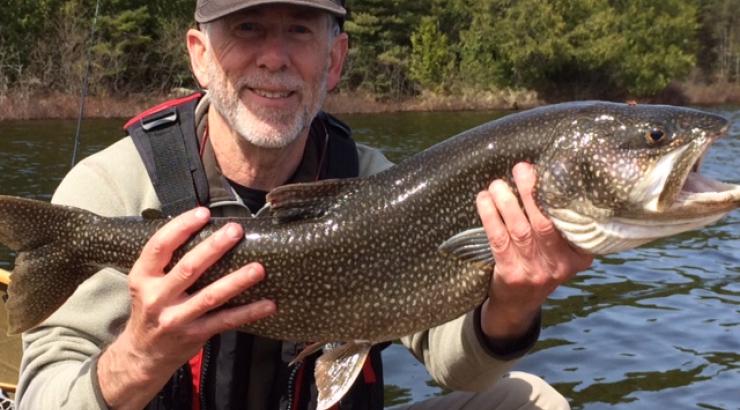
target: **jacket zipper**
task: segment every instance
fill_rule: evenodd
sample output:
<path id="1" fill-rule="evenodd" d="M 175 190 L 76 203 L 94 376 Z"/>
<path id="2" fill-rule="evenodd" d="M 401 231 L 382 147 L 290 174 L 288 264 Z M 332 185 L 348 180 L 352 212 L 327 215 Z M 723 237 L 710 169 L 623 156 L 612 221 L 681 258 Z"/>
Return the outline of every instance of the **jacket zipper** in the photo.
<path id="1" fill-rule="evenodd" d="M 300 398 L 298 397 L 300 390 L 298 383 L 297 376 L 303 365 L 304 364 L 299 362 L 295 364 L 295 365 L 290 371 L 287 383 L 288 385 L 288 390 L 286 396 L 288 400 L 287 406 L 285 410 L 295 410 L 298 406 Z"/>
<path id="2" fill-rule="evenodd" d="M 209 365 L 211 358 L 211 340 L 208 340 L 203 348 L 203 352 L 201 364 L 200 377 L 200 392 L 199 397 L 201 410 L 207 410 L 206 396 L 205 392 L 206 388 L 206 376 Z"/>

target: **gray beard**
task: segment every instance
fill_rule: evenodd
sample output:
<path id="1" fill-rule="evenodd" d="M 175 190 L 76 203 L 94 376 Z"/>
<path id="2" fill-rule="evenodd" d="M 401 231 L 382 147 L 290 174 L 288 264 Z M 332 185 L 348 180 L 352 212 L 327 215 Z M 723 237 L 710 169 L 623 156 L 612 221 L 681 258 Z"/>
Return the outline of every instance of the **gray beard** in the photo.
<path id="1" fill-rule="evenodd" d="M 302 132 L 309 127 L 313 119 L 318 113 L 327 94 L 328 66 L 324 67 L 323 73 L 316 96 L 313 92 L 306 93 L 305 83 L 294 76 L 285 74 L 266 75 L 262 73 L 240 78 L 234 86 L 228 79 L 214 58 L 210 58 L 206 65 L 209 82 L 209 92 L 211 100 L 211 106 L 222 116 L 230 127 L 245 140 L 254 146 L 270 149 L 277 149 L 286 147 L 298 139 Z M 262 107 L 252 107 L 251 110 L 242 103 L 238 96 L 250 85 L 254 86 L 258 84 L 278 85 L 289 89 L 302 90 L 307 102 L 299 110 L 291 112 L 259 109 Z"/>

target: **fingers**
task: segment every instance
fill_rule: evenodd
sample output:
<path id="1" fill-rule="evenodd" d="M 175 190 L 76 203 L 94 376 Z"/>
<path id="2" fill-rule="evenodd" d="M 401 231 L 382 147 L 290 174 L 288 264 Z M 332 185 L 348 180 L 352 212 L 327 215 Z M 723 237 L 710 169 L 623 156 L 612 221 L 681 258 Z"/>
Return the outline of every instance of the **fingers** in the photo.
<path id="1" fill-rule="evenodd" d="M 568 267 L 556 271 L 555 274 L 564 279 L 568 277 L 567 273 L 574 269 L 578 272 L 587 269 L 593 262 L 593 255 L 583 253 L 570 245 L 560 234 L 551 220 L 542 213 L 535 200 L 534 193 L 536 178 L 534 167 L 527 163 L 518 163 L 513 170 L 514 181 L 521 196 L 522 202 L 533 231 L 539 242 L 539 247 L 543 249 L 543 253 L 553 255 L 558 254 L 570 256 L 565 264 Z M 562 274 L 559 272 L 567 272 Z"/>
<path id="2" fill-rule="evenodd" d="M 500 180 L 493 182 L 490 190 L 492 194 L 496 207 L 507 229 L 513 243 L 519 248 L 525 249 L 531 247 L 533 243 L 533 234 L 530 223 L 525 213 L 521 207 L 518 199 L 508 184 Z"/>
<path id="3" fill-rule="evenodd" d="M 518 198 L 507 183 L 501 180 L 494 181 L 490 186 L 489 191 L 494 208 L 487 212 L 492 215 L 497 214 L 498 218 L 502 222 L 506 229 L 495 230 L 497 239 L 492 237 L 492 245 L 506 243 L 505 234 L 516 247 L 528 254 L 538 240 L 545 247 L 555 246 L 561 239 L 552 222 L 541 212 L 534 199 L 534 189 L 536 181 L 536 174 L 532 165 L 525 163 L 519 163 L 514 168 L 513 172 L 514 178 L 524 209 L 520 205 Z"/>
<path id="4" fill-rule="evenodd" d="M 166 316 L 171 316 L 176 319 L 185 323 L 195 320 L 209 312 L 223 305 L 231 299 L 257 284 L 264 279 L 265 275 L 264 269 L 259 263 L 252 263 L 237 270 L 223 277 L 189 297 L 188 300 L 174 307 L 167 312 Z"/>
<path id="5" fill-rule="evenodd" d="M 210 312 L 264 279 L 265 275 L 264 268 L 259 264 L 249 264 L 217 280 L 194 295 L 189 295 L 185 292 L 200 278 L 202 274 L 219 260 L 243 238 L 243 229 L 239 224 L 229 223 L 187 252 L 166 275 L 164 271 L 170 263 L 175 251 L 206 225 L 210 217 L 209 211 L 205 208 L 200 208 L 185 213 L 169 222 L 157 231 L 147 243 L 129 275 L 129 287 L 132 294 L 132 304 L 143 322 L 171 330 L 196 323 Z M 232 314 L 226 318 L 235 319 Z"/>
<path id="6" fill-rule="evenodd" d="M 219 279 L 190 296 L 185 291 L 205 272 L 229 251 L 243 236 L 243 228 L 237 224 L 227 224 L 191 249 L 165 274 L 175 251 L 206 225 L 211 215 L 207 209 L 201 208 L 183 214 L 164 225 L 147 243 L 129 275 L 129 288 L 131 295 L 131 313 L 124 331 L 117 340 L 124 351 L 133 353 L 132 357 L 145 359 L 147 368 L 165 369 L 164 373 L 171 374 L 172 364 L 180 365 L 186 362 L 212 335 L 259 320 L 276 312 L 276 303 L 266 300 L 227 309 L 218 309 L 231 299 L 263 280 L 265 276 L 264 268 L 258 263 L 249 264 Z"/>
<path id="7" fill-rule="evenodd" d="M 479 193 L 476 203 L 478 211 L 490 244 L 495 256 L 497 264 L 505 264 L 509 262 L 510 254 L 506 252 L 509 248 L 511 243 L 509 233 L 497 210 L 491 190 Z"/>
<path id="8" fill-rule="evenodd" d="M 497 180 L 492 183 L 487 191 L 482 192 L 478 199 L 478 210 L 496 260 L 496 269 L 506 271 L 509 278 L 532 277 L 540 277 L 544 274 L 551 274 L 560 259 L 564 259 L 566 255 L 561 251 L 568 250 L 562 239 L 552 223 L 539 209 L 533 196 L 536 179 L 533 165 L 519 162 L 513 169 L 514 178 L 523 206 L 519 203 L 519 198 L 508 184 L 502 180 Z"/>
<path id="9" fill-rule="evenodd" d="M 533 165 L 526 163 L 518 163 L 513 170 L 514 181 L 520 196 L 523 207 L 519 203 L 517 197 L 507 183 L 501 180 L 494 181 L 488 191 L 481 193 L 482 201 L 479 200 L 479 212 L 493 249 L 498 266 L 503 262 L 511 262 L 511 266 L 534 262 L 535 265 L 539 264 L 558 280 L 563 281 L 571 277 L 573 273 L 588 268 L 593 260 L 593 256 L 578 254 L 559 233 L 550 219 L 540 211 L 534 196 L 536 183 L 536 175 Z"/>
<path id="10" fill-rule="evenodd" d="M 234 329 L 257 321 L 273 314 L 277 311 L 277 306 L 273 301 L 267 300 L 262 300 L 257 302 L 218 312 L 205 317 L 197 330 L 207 335 L 215 334 Z"/>
<path id="11" fill-rule="evenodd" d="M 513 170 L 513 176 L 528 218 L 533 230 L 540 236 L 547 236 L 557 233 L 552 222 L 541 212 L 534 199 L 534 191 L 536 180 L 536 175 L 533 165 L 526 163 L 518 163 Z"/>
<path id="12" fill-rule="evenodd" d="M 168 273 L 164 278 L 164 285 L 174 294 L 179 294 L 185 292 L 205 271 L 222 257 L 242 239 L 243 235 L 243 229 L 239 224 L 233 223 L 229 223 L 224 226 L 205 240 L 200 243 L 187 253 L 182 258 Z"/>
<path id="13" fill-rule="evenodd" d="M 497 180 L 492 183 L 488 190 L 479 195 L 478 210 L 498 265 L 505 265 L 509 262 L 514 263 L 518 257 L 528 258 L 533 257 L 536 250 L 534 236 L 527 216 L 522 209 L 516 196 L 507 183 L 501 180 Z"/>
<path id="14" fill-rule="evenodd" d="M 209 209 L 200 207 L 186 212 L 170 221 L 155 233 L 149 240 L 144 247 L 140 256 L 131 271 L 130 275 L 135 280 L 137 276 L 158 276 L 162 275 L 165 268 L 170 261 L 175 250 L 187 241 L 192 235 L 203 227 L 208 221 L 210 217 Z"/>

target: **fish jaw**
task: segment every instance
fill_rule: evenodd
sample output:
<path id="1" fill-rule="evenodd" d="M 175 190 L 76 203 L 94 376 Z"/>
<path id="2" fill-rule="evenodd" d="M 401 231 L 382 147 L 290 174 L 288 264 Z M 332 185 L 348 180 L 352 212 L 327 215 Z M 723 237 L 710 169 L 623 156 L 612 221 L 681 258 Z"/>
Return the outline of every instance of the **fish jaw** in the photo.
<path id="1" fill-rule="evenodd" d="M 681 188 L 671 198 L 671 203 L 661 206 L 655 206 L 661 201 L 657 198 L 664 197 L 661 192 L 654 194 L 654 198 L 648 198 L 643 209 L 622 214 L 601 211 L 603 217 L 599 217 L 599 212 L 582 213 L 571 208 L 550 208 L 548 212 L 553 222 L 565 237 L 576 247 L 593 254 L 609 254 L 631 249 L 658 239 L 701 228 L 713 224 L 740 206 L 740 185 L 725 183 L 708 178 L 695 171 L 691 171 L 685 178 Z M 581 204 L 575 209 L 593 209 L 592 204 Z"/>
<path id="2" fill-rule="evenodd" d="M 682 189 L 678 194 L 668 210 L 662 214 L 668 216 L 694 215 L 710 209 L 720 212 L 728 213 L 736 208 L 740 207 L 740 185 L 726 183 L 708 178 L 696 172 L 691 172 L 686 179 Z"/>
<path id="3" fill-rule="evenodd" d="M 600 255 L 615 253 L 635 248 L 662 238 L 688 231 L 695 230 L 713 224 L 730 212 L 714 212 L 707 214 L 696 214 L 692 217 L 673 220 L 667 219 L 650 219 L 609 218 L 605 221 L 597 221 L 593 217 L 581 214 L 569 209 L 552 209 L 550 213 L 552 221 L 569 242 L 581 250 L 591 254 Z"/>

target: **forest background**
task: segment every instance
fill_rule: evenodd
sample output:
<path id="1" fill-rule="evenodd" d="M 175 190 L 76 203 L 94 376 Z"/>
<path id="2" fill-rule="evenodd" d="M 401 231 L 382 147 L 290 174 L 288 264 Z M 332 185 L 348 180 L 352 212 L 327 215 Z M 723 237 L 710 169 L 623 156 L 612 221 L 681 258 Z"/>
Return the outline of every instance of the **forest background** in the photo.
<path id="1" fill-rule="evenodd" d="M 351 37 L 350 54 L 341 88 L 330 97 L 328 110 L 350 112 L 365 111 L 518 108 L 549 102 L 589 98 L 625 99 L 690 104 L 740 103 L 740 0 L 347 0 L 351 15 L 344 27 Z M 194 0 L 102 0 L 94 36 L 90 36 L 96 0 L 0 0 L 0 118 L 74 117 L 87 63 L 91 62 L 89 116 L 127 116 L 164 98 L 196 88 L 189 69 L 183 33 L 193 25 Z"/>

